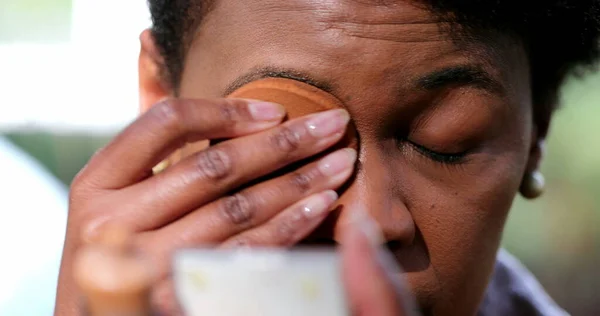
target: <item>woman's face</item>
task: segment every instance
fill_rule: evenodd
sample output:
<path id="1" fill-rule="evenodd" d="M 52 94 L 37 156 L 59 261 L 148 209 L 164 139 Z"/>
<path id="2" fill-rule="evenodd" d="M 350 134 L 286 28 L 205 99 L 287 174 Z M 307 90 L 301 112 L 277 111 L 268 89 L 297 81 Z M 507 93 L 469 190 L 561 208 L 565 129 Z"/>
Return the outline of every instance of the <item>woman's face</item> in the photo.
<path id="1" fill-rule="evenodd" d="M 528 63 L 521 45 L 497 34 L 486 36 L 486 42 L 471 40 L 453 41 L 434 15 L 408 1 L 302 0 L 219 0 L 194 36 L 186 59 L 180 95 L 187 98 L 222 97 L 243 83 L 268 76 L 285 76 L 317 83 L 343 101 L 351 114 L 360 136 L 360 163 L 356 178 L 340 198 L 341 211 L 316 232 L 312 239 L 336 240 L 345 227 L 349 214 L 356 209 L 366 210 L 381 225 L 389 246 L 405 271 L 408 282 L 426 313 L 464 315 L 473 313 L 479 302 L 491 272 L 505 219 L 530 160 L 530 152 L 537 141 L 532 116 Z"/>

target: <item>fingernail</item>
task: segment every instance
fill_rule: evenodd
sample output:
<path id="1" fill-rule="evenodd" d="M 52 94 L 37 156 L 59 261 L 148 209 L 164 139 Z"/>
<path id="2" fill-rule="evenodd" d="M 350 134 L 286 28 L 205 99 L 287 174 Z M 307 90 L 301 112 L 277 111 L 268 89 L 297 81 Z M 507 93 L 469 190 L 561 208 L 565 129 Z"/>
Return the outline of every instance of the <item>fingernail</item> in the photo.
<path id="1" fill-rule="evenodd" d="M 349 113 L 345 110 L 341 109 L 337 109 L 324 112 L 317 114 L 311 119 L 306 122 L 307 129 L 311 135 L 318 138 L 327 137 L 345 131 L 347 125 L 350 119 Z"/>
<path id="2" fill-rule="evenodd" d="M 328 177 L 332 177 L 337 175 L 350 169 L 354 168 L 355 163 L 357 158 L 357 154 L 356 150 L 350 148 L 346 148 L 335 152 L 327 156 L 321 160 L 318 164 L 319 171 Z"/>
<path id="3" fill-rule="evenodd" d="M 338 194 L 334 191 L 330 190 L 319 194 L 315 195 L 307 201 L 303 209 L 305 216 L 310 219 L 320 217 L 324 214 L 328 212 L 332 204 L 338 199 Z"/>
<path id="4" fill-rule="evenodd" d="M 361 209 L 356 209 L 351 211 L 350 221 L 351 229 L 353 229 L 365 236 L 371 246 L 376 249 L 379 249 L 384 242 L 384 236 L 379 224 L 365 211 Z"/>
<path id="5" fill-rule="evenodd" d="M 248 107 L 249 111 L 253 119 L 259 121 L 274 121 L 282 119 L 285 115 L 285 109 L 280 105 L 275 103 L 256 101 L 258 102 L 249 102 Z"/>

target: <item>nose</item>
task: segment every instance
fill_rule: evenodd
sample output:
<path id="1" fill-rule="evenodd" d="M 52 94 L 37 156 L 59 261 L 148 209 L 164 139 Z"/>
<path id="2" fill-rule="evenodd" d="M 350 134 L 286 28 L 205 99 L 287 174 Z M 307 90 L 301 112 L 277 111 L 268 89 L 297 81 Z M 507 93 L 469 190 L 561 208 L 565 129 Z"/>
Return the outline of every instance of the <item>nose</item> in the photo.
<path id="1" fill-rule="evenodd" d="M 361 216 L 352 215 L 356 212 L 365 212 L 380 225 L 386 243 L 393 248 L 412 245 L 416 232 L 414 221 L 399 191 L 398 182 L 403 180 L 391 178 L 390 166 L 386 163 L 386 159 L 375 150 L 371 150 L 367 147 L 362 147 L 356 173 L 354 177 L 342 191 L 333 214 L 310 238 L 314 241 L 327 241 L 339 243 L 344 230 L 348 229 L 350 221 Z"/>

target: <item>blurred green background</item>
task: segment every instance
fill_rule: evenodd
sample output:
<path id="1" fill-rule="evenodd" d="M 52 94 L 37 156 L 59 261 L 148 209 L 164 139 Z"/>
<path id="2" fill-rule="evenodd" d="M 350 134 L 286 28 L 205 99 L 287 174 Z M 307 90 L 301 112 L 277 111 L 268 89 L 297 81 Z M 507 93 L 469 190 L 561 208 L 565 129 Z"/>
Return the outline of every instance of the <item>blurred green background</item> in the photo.
<path id="1" fill-rule="evenodd" d="M 600 297 L 595 290 L 600 287 L 600 71 L 579 79 L 571 79 L 564 88 L 562 108 L 557 112 L 548 143 L 548 152 L 542 169 L 547 178 L 548 188 L 543 198 L 533 202 L 517 199 L 509 219 L 504 238 L 504 246 L 523 261 L 534 273 L 557 302 L 575 315 L 600 315 Z M 36 158 L 61 180 L 67 184 L 95 151 L 110 139 L 112 133 L 100 134 L 76 133 L 55 133 L 24 128 L 5 132 L 5 136 Z M 26 40 L 61 41 L 68 38 L 70 11 L 70 0 L 51 1 L 35 0 L 6 2 L 0 1 L 0 43 Z M 44 27 L 38 27 L 43 22 Z"/>
<path id="2" fill-rule="evenodd" d="M 26 42 L 34 41 L 38 43 L 49 43 L 59 41 L 65 41 L 69 39 L 69 35 L 71 16 L 71 0 L 0 0 L 0 43 L 22 42 Z"/>

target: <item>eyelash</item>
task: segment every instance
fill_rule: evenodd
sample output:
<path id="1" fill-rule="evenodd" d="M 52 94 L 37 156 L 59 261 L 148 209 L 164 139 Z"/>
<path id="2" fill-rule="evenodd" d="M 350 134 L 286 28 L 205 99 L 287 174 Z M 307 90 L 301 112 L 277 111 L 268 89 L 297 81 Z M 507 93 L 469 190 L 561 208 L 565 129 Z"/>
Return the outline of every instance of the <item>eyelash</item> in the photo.
<path id="1" fill-rule="evenodd" d="M 466 156 L 467 156 L 468 152 L 454 153 L 443 153 L 437 152 L 426 147 L 406 139 L 402 141 L 413 147 L 420 154 L 436 162 L 450 165 L 454 165 L 459 164 L 464 162 Z"/>

